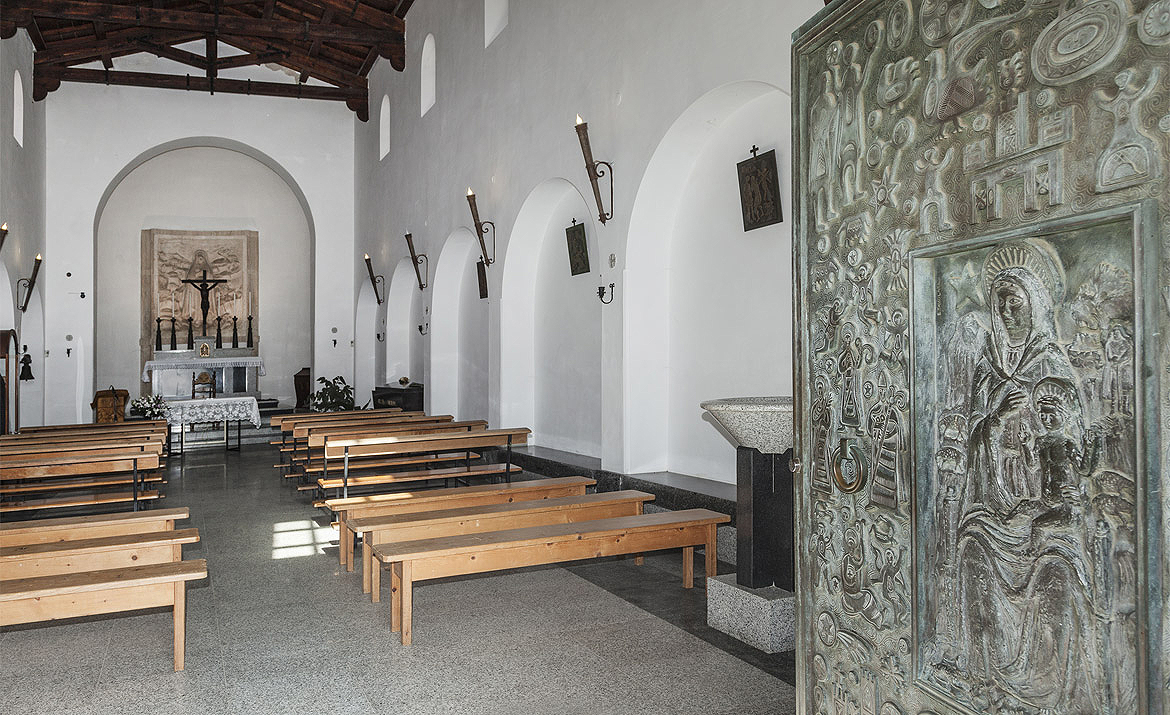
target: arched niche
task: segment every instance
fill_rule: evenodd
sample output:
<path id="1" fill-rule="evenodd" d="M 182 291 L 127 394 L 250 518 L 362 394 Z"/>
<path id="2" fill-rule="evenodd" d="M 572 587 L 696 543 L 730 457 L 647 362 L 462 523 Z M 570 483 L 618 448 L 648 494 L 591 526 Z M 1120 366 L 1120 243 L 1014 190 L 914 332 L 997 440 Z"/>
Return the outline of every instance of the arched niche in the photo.
<path id="1" fill-rule="evenodd" d="M 287 170 L 266 154 L 240 142 L 214 137 L 193 137 L 162 144 L 140 154 L 115 175 L 99 202 L 94 221 L 94 312 L 95 318 L 94 373 L 75 385 L 76 396 L 88 406 L 95 385 L 123 387 L 135 395 L 141 387 L 140 322 L 142 311 L 154 311 L 153 306 L 140 305 L 141 255 L 141 229 L 166 228 L 190 230 L 257 230 L 260 236 L 258 294 L 254 307 L 255 333 L 267 375 L 260 378 L 260 393 L 291 405 L 296 401 L 290 377 L 301 368 L 312 365 L 314 254 L 314 224 L 305 195 Z M 240 304 L 240 342 L 245 343 L 247 306 Z M 180 325 L 178 342 L 185 342 L 186 332 Z M 225 346 L 230 339 L 230 323 L 224 331 Z"/>
<path id="2" fill-rule="evenodd" d="M 428 34 L 424 40 L 420 60 L 420 116 L 425 116 L 435 103 L 436 99 L 436 54 L 435 39 L 433 34 Z"/>
<path id="3" fill-rule="evenodd" d="M 532 427 L 535 444 L 591 456 L 601 456 L 601 304 L 596 297 L 596 277 L 600 267 L 594 223 L 587 203 L 575 186 L 563 178 L 547 180 L 532 190 L 521 207 L 511 233 L 503 266 L 501 301 L 500 381 L 501 421 L 503 425 Z M 574 221 L 585 224 L 591 272 L 571 276 L 565 230 Z"/>
<path id="4" fill-rule="evenodd" d="M 673 471 L 725 481 L 735 481 L 735 445 L 703 415 L 699 401 L 721 397 L 791 393 L 791 284 L 790 231 L 787 222 L 744 233 L 735 164 L 749 156 L 750 146 L 776 150 L 784 212 L 790 214 L 788 167 L 791 160 L 789 98 L 773 84 L 744 80 L 716 88 L 698 99 L 672 124 L 655 151 L 640 184 L 631 214 L 626 261 L 624 313 L 625 325 L 624 472 Z"/>
<path id="5" fill-rule="evenodd" d="M 45 362 L 44 357 L 45 341 L 43 301 L 39 285 L 30 298 L 27 309 L 22 316 L 19 335 L 21 348 L 26 347 L 31 360 L 30 366 L 34 379 L 20 384 L 20 416 L 22 428 L 44 424 Z"/>
<path id="6" fill-rule="evenodd" d="M 11 278 L 6 265 L 0 261 L 0 331 L 15 330 L 19 331 L 20 327 L 17 323 L 17 311 L 15 303 L 14 291 L 15 283 Z M 13 414 L 12 410 L 17 406 L 14 398 L 14 391 L 9 390 L 5 396 L 9 400 L 5 411 L 9 414 Z M 15 347 L 8 345 L 9 350 L 19 350 L 19 344 Z M 9 423 L 9 427 L 14 428 L 15 424 L 14 420 Z M 0 423 L 0 432 L 5 428 Z"/>
<path id="7" fill-rule="evenodd" d="M 380 332 L 384 339 L 384 318 L 381 319 L 382 325 L 380 325 L 379 308 L 373 286 L 368 280 L 361 284 L 355 313 L 354 376 L 355 407 L 361 407 L 368 401 L 372 401 L 372 391 L 376 385 L 377 365 L 376 354 L 379 344 L 377 337 Z"/>
<path id="8" fill-rule="evenodd" d="M 420 324 L 415 317 L 415 298 L 418 294 L 417 283 L 410 258 L 403 258 L 397 263 L 391 279 L 386 301 L 385 381 L 390 385 L 396 384 L 400 378 L 406 377 L 415 382 L 423 382 L 421 364 L 416 357 L 415 343 L 422 337 L 416 326 Z"/>
<path id="9" fill-rule="evenodd" d="M 383 95 L 379 111 L 379 160 L 383 159 L 387 156 L 390 146 L 390 103 L 388 95 Z"/>
<path id="10" fill-rule="evenodd" d="M 458 419 L 488 419 L 488 302 L 479 298 L 476 268 L 479 251 L 478 243 L 469 229 L 460 228 L 449 236 L 442 247 L 435 270 L 430 321 L 430 372 L 426 391 L 429 412 L 433 414 L 453 414 Z"/>

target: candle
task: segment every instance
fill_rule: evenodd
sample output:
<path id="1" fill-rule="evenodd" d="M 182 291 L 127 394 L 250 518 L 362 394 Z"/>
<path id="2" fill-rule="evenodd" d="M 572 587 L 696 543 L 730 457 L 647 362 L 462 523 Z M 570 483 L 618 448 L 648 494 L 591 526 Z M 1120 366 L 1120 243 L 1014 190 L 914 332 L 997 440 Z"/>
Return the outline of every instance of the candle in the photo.
<path id="1" fill-rule="evenodd" d="M 159 296 L 156 288 L 154 297 L 155 299 L 155 316 L 158 317 L 160 316 Z"/>
<path id="2" fill-rule="evenodd" d="M 176 317 L 177 312 L 176 305 L 176 300 L 175 291 L 172 291 L 172 318 Z"/>
<path id="3" fill-rule="evenodd" d="M 248 294 L 248 315 L 251 316 L 252 314 L 252 297 L 250 291 Z"/>
<path id="4" fill-rule="evenodd" d="M 219 295 L 217 292 L 216 297 L 216 312 L 217 316 L 223 315 L 222 314 Z"/>

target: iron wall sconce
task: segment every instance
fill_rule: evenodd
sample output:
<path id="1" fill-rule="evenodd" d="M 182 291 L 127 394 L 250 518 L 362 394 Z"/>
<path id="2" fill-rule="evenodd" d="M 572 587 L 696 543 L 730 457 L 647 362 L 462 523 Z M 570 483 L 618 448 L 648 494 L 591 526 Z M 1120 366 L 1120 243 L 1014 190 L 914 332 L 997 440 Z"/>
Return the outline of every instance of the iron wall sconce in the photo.
<path id="1" fill-rule="evenodd" d="M 470 209 L 478 240 L 481 248 L 481 252 L 485 266 L 488 266 L 494 263 L 496 250 L 495 225 L 493 221 L 481 221 L 478 210 L 476 200 L 476 196 L 470 186 L 467 191 L 467 199 Z M 489 257 L 487 251 L 485 237 L 488 231 L 489 226 L 492 234 L 492 256 Z"/>
<path id="2" fill-rule="evenodd" d="M 592 153 L 588 132 L 588 126 L 578 113 L 575 126 L 599 215 L 599 221 L 603 224 L 612 218 L 613 196 L 613 187 L 612 166 L 609 162 L 595 160 Z M 610 185 L 610 212 L 605 212 L 598 183 L 599 179 L 608 175 Z"/>
<path id="3" fill-rule="evenodd" d="M 19 309 L 22 313 L 26 311 L 33 291 L 35 287 L 36 282 L 42 262 L 42 256 L 38 253 L 35 258 L 31 276 L 27 279 L 20 279 L 17 284 L 18 292 L 22 284 L 25 286 L 25 290 L 24 297 Z"/>
<path id="4" fill-rule="evenodd" d="M 429 332 L 429 322 L 424 323 L 426 324 L 421 324 L 417 325 L 418 332 L 422 335 L 426 336 Z"/>
<path id="5" fill-rule="evenodd" d="M 6 222 L 0 225 L 0 248 L 1 250 L 8 234 L 8 227 Z"/>
<path id="6" fill-rule="evenodd" d="M 614 283 L 610 283 L 608 288 L 609 294 L 609 300 L 606 300 L 607 289 L 603 286 L 598 286 L 597 292 L 599 299 L 602 303 L 607 305 L 613 302 L 614 298 L 615 298 Z"/>
<path id="7" fill-rule="evenodd" d="M 381 305 L 385 299 L 379 289 L 379 281 L 384 285 L 384 277 L 381 275 L 375 275 L 371 259 L 368 253 L 363 255 L 371 283 L 375 291 L 375 296 L 378 304 Z"/>
<path id="8" fill-rule="evenodd" d="M 427 286 L 427 282 L 429 279 L 429 259 L 427 254 L 417 254 L 411 233 L 406 233 L 405 238 L 412 262 L 418 285 L 420 291 L 424 290 Z M 424 273 L 420 270 L 419 266 L 425 264 L 425 272 L 426 278 L 423 277 Z"/>

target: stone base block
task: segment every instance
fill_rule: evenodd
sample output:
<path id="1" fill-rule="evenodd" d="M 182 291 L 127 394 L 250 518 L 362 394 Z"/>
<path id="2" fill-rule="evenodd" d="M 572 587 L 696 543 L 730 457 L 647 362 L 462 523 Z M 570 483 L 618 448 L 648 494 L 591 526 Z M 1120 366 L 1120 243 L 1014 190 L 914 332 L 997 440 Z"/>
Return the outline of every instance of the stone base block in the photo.
<path id="1" fill-rule="evenodd" d="M 707 579 L 707 621 L 708 625 L 766 653 L 775 653 L 795 649 L 795 597 L 793 593 L 774 587 L 751 589 L 738 585 L 735 573 Z"/>

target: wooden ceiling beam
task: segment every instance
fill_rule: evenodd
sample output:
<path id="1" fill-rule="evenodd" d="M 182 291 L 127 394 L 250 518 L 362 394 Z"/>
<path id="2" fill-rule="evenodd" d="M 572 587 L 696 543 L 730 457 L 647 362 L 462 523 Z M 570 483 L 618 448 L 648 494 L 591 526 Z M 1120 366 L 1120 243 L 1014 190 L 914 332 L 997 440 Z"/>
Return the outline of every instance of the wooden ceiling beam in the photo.
<path id="1" fill-rule="evenodd" d="M 0 24 L 15 23 L 20 26 L 28 26 L 34 16 L 80 21 L 103 20 L 110 23 L 217 34 L 228 34 L 305 41 L 320 39 L 324 41 L 382 47 L 388 47 L 403 41 L 404 23 L 398 18 L 396 28 L 347 27 L 314 23 L 297 23 L 274 19 L 267 20 L 234 14 L 227 15 L 153 8 L 135 5 L 131 6 L 73 0 L 6 0 L 0 7 Z"/>
<path id="2" fill-rule="evenodd" d="M 246 52 L 260 53 L 278 51 L 284 53 L 284 58 L 276 62 L 295 71 L 306 72 L 311 76 L 323 81 L 342 86 L 354 87 L 367 85 L 366 77 L 346 71 L 331 63 L 308 57 L 307 52 L 292 44 L 277 42 L 269 42 L 252 38 L 228 36 L 220 37 L 222 41 Z"/>
<path id="3" fill-rule="evenodd" d="M 402 20 L 392 14 L 356 0 L 285 0 L 289 6 L 301 8 L 313 8 L 315 14 L 331 9 L 341 17 L 367 25 L 392 30 L 402 25 Z"/>
<path id="4" fill-rule="evenodd" d="M 154 73 L 40 66 L 34 69 L 34 78 L 39 78 L 47 83 L 64 81 L 97 84 L 159 88 L 209 92 L 212 84 L 203 76 L 159 74 Z M 355 102 L 366 98 L 367 90 L 363 87 L 323 87 L 290 83 L 275 83 L 216 78 L 214 90 L 223 93 Z"/>
<path id="5" fill-rule="evenodd" d="M 45 51 L 34 53 L 34 65 L 62 65 L 82 63 L 101 59 L 103 55 L 108 55 L 112 58 L 128 54 L 147 51 L 158 54 L 144 47 L 143 43 L 149 42 L 153 47 L 165 47 L 169 44 L 179 44 L 199 38 L 192 33 L 157 33 L 145 28 L 131 28 L 126 30 L 106 31 L 106 41 L 98 41 L 92 36 L 53 43 Z"/>
<path id="6" fill-rule="evenodd" d="M 217 69 L 221 71 L 233 68 L 271 63 L 279 63 L 286 59 L 287 53 L 280 50 L 269 50 L 271 51 L 256 53 L 252 52 L 217 58 Z"/>

